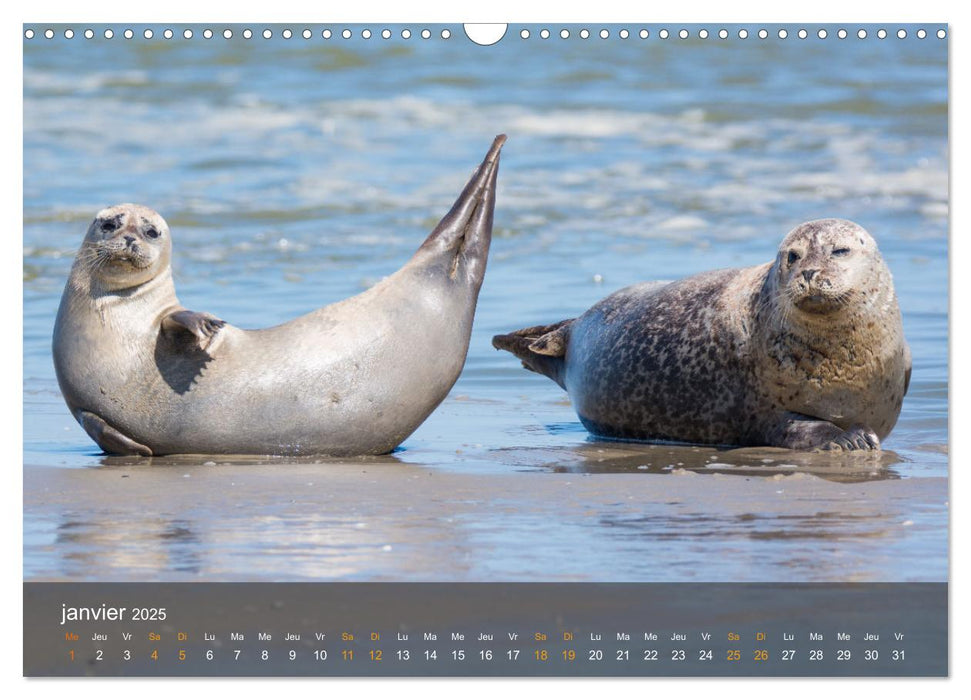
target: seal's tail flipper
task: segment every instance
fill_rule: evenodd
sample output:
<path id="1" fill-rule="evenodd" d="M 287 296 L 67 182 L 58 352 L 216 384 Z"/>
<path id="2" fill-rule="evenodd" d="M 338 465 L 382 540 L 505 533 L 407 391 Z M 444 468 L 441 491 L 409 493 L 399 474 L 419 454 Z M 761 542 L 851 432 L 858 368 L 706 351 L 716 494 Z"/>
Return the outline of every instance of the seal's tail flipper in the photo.
<path id="1" fill-rule="evenodd" d="M 449 211 L 423 243 L 415 257 L 431 254 L 435 259 L 447 252 L 448 274 L 453 279 L 461 273 L 468 280 L 477 285 L 481 284 L 484 273 L 491 240 L 495 199 L 495 191 L 500 151 L 506 139 L 504 133 L 496 136 L 487 154 Z"/>
<path id="2" fill-rule="evenodd" d="M 548 376 L 563 388 L 563 369 L 570 328 L 574 319 L 569 319 L 550 325 L 532 327 L 518 330 L 508 334 L 493 336 L 492 343 L 495 348 L 508 351 L 520 359 L 526 369 Z"/>

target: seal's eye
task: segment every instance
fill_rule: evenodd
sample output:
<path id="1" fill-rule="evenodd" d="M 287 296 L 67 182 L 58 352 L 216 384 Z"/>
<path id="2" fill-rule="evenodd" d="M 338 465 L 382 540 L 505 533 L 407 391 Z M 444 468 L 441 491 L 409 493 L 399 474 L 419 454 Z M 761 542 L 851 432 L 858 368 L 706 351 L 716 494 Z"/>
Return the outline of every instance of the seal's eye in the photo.
<path id="1" fill-rule="evenodd" d="M 787 259 L 787 264 L 790 266 L 794 264 L 799 258 L 799 254 L 794 251 L 789 251 Z"/>
<path id="2" fill-rule="evenodd" d="M 160 236 L 160 232 L 154 227 L 150 227 L 145 231 L 145 235 L 150 238 L 155 239 Z"/>
<path id="3" fill-rule="evenodd" d="M 846 247 L 842 247 L 840 248 L 836 248 L 832 250 L 832 255 L 838 257 L 847 255 L 850 253 L 850 249 Z"/>
<path id="4" fill-rule="evenodd" d="M 119 228 L 119 222 L 115 219 L 104 221 L 101 226 L 102 230 L 109 233 L 113 232 Z"/>

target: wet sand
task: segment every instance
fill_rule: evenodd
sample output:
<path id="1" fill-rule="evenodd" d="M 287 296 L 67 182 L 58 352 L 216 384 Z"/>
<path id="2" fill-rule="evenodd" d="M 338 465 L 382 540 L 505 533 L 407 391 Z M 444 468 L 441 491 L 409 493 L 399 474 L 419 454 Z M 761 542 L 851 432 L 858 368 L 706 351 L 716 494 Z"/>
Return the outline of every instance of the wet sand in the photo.
<path id="1" fill-rule="evenodd" d="M 947 479 L 938 477 L 900 478 L 892 467 L 893 454 L 839 459 L 774 450 L 724 450 L 589 442 L 578 448 L 470 450 L 454 457 L 470 469 L 408 463 L 398 456 L 335 461 L 212 457 L 136 459 L 101 458 L 99 467 L 72 470 L 27 464 L 24 469 L 25 578 L 29 580 L 227 580 L 526 581 L 946 581 Z"/>

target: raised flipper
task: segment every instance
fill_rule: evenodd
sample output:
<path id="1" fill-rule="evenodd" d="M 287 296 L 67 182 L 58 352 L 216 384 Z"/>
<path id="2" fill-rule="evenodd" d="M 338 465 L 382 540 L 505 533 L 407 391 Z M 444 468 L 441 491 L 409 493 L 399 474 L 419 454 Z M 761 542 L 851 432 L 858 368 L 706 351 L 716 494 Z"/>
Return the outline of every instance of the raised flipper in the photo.
<path id="1" fill-rule="evenodd" d="M 867 451 L 880 449 L 879 437 L 870 429 L 861 425 L 852 426 L 846 431 L 831 422 L 793 413 L 786 413 L 780 423 L 767 434 L 766 444 L 795 450 L 808 451 L 832 450 L 837 451 Z"/>
<path id="2" fill-rule="evenodd" d="M 205 312 L 198 312 L 182 309 L 163 318 L 161 325 L 162 331 L 175 337 L 182 336 L 200 350 L 207 352 L 213 347 L 213 343 L 219 330 L 225 325 L 225 321 Z"/>
<path id="3" fill-rule="evenodd" d="M 447 273 L 452 280 L 457 279 L 461 272 L 464 279 L 477 285 L 481 284 L 490 247 L 495 199 L 495 191 L 500 151 L 507 137 L 501 134 L 496 137 L 489 151 L 449 211 L 419 248 L 416 257 L 425 258 L 435 261 L 442 259 L 448 262 Z"/>
<path id="4" fill-rule="evenodd" d="M 78 411 L 78 421 L 87 433 L 105 452 L 110 454 L 127 455 L 152 456 L 153 452 L 150 448 L 137 442 L 126 436 L 110 425 L 97 415 L 86 411 Z"/>
<path id="5" fill-rule="evenodd" d="M 570 327 L 575 319 L 568 319 L 551 325 L 531 327 L 492 337 L 492 343 L 495 348 L 508 351 L 518 357 L 526 369 L 548 376 L 564 388 L 562 373 L 569 336 Z"/>

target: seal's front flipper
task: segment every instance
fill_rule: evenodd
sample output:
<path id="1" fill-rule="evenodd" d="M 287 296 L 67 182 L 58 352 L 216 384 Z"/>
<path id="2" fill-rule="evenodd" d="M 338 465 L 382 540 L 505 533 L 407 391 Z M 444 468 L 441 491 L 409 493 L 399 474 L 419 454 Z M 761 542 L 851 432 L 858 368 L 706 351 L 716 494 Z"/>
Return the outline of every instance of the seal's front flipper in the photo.
<path id="1" fill-rule="evenodd" d="M 79 411 L 77 417 L 81 425 L 87 433 L 105 452 L 110 454 L 127 455 L 152 456 L 153 452 L 150 448 L 135 441 L 121 433 L 95 414 L 85 411 Z"/>
<path id="2" fill-rule="evenodd" d="M 859 451 L 880 450 L 880 443 L 878 436 L 870 429 L 860 424 L 845 430 L 830 422 L 796 414 L 787 414 L 782 423 L 770 435 L 767 441 L 769 445 L 804 451 Z"/>
<path id="3" fill-rule="evenodd" d="M 562 374 L 570 329 L 574 319 L 568 319 L 552 325 L 531 327 L 514 331 L 508 334 L 493 336 L 492 343 L 495 348 L 510 352 L 519 358 L 526 369 L 548 376 L 564 388 Z"/>
<path id="4" fill-rule="evenodd" d="M 818 449 L 822 450 L 843 451 L 860 451 L 880 450 L 880 442 L 878 436 L 870 429 L 862 425 L 856 425 L 845 431 L 840 435 Z"/>
<path id="5" fill-rule="evenodd" d="M 201 350 L 208 352 L 212 346 L 218 332 L 227 323 L 207 312 L 198 312 L 182 309 L 163 318 L 161 325 L 163 332 L 175 335 L 185 335 L 187 339 L 191 336 L 191 342 Z"/>

